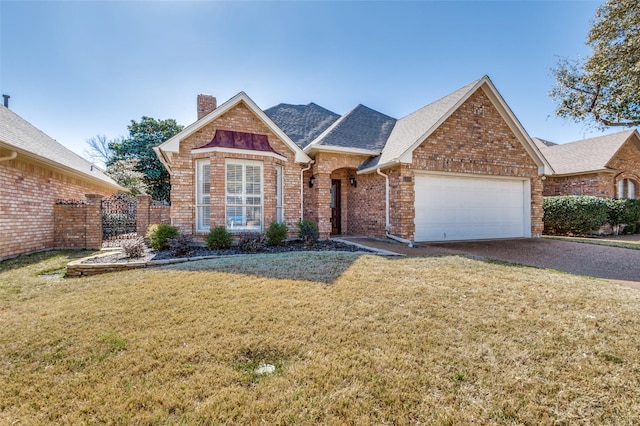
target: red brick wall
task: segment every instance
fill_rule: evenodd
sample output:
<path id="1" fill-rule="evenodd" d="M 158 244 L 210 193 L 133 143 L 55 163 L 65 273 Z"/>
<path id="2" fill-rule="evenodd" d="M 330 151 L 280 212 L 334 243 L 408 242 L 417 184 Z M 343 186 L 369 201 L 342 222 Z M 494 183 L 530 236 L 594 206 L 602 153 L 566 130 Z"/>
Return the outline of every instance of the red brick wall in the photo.
<path id="1" fill-rule="evenodd" d="M 145 237 L 148 226 L 152 224 L 171 223 L 170 214 L 170 206 L 166 205 L 155 205 L 149 195 L 137 195 L 136 198 L 137 203 L 136 216 L 137 234 Z"/>
<path id="2" fill-rule="evenodd" d="M 0 162 L 0 259 L 24 253 L 42 250 L 56 247 L 54 240 L 54 204 L 57 199 L 84 199 L 85 194 L 92 193 L 110 195 L 113 190 L 53 169 L 49 166 L 31 160 L 19 154 L 15 160 Z"/>
<path id="3" fill-rule="evenodd" d="M 544 182 L 544 196 L 573 195 L 585 195 L 603 197 L 615 197 L 615 187 L 614 185 L 615 175 L 610 173 L 591 173 L 591 174 L 568 176 L 548 176 Z"/>
<path id="4" fill-rule="evenodd" d="M 284 201 L 284 218 L 292 236 L 297 233 L 297 223 L 300 218 L 300 179 L 301 165 L 295 163 L 295 153 L 268 128 L 245 104 L 241 103 L 180 143 L 180 153 L 172 157 L 171 194 L 171 216 L 172 224 L 180 227 L 183 232 L 200 239 L 205 235 L 198 235 L 195 231 L 196 221 L 195 200 L 195 164 L 197 159 L 209 159 L 211 168 L 211 228 L 225 225 L 225 159 L 235 159 L 259 161 L 263 163 L 263 219 L 263 228 L 266 229 L 270 223 L 276 221 L 275 196 L 275 165 L 283 165 Z M 279 154 L 285 157 L 287 161 L 261 155 L 214 152 L 192 154 L 191 150 L 202 146 L 211 141 L 217 129 L 230 130 L 258 134 L 266 134 L 270 145 Z"/>
<path id="5" fill-rule="evenodd" d="M 100 249 L 102 245 L 102 195 L 98 194 L 86 194 L 86 201 L 81 201 L 60 203 L 54 204 L 54 246 L 60 248 L 69 248 Z"/>

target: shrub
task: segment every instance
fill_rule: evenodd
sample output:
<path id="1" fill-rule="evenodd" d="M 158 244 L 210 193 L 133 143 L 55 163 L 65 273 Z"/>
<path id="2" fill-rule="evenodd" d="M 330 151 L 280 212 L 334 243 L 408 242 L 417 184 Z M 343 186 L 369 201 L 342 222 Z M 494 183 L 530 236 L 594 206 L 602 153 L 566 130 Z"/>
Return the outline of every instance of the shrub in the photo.
<path id="1" fill-rule="evenodd" d="M 319 237 L 319 232 L 317 224 L 310 220 L 306 219 L 298 222 L 299 233 L 299 237 L 304 241 L 306 245 L 310 247 L 314 245 L 318 241 Z"/>
<path id="2" fill-rule="evenodd" d="M 591 196 L 555 196 L 544 198 L 543 206 L 544 210 L 544 222 L 546 230 L 553 233 L 564 234 L 586 234 L 593 230 L 602 227 L 607 221 L 607 214 L 608 210 L 606 201 L 602 198 Z"/>
<path id="3" fill-rule="evenodd" d="M 640 220 L 640 200 L 628 199 L 607 199 L 608 215 L 607 219 L 609 224 L 611 224 L 616 234 L 619 229 L 619 225 L 625 224 L 624 233 L 632 234 L 636 232 L 637 225 Z"/>
<path id="4" fill-rule="evenodd" d="M 223 226 L 218 227 L 214 228 L 206 235 L 205 240 L 209 249 L 214 250 L 220 250 L 227 249 L 231 247 L 233 242 L 233 238 L 230 232 Z"/>
<path id="5" fill-rule="evenodd" d="M 238 244 L 240 249 L 244 252 L 254 253 L 262 249 L 264 245 L 263 238 L 261 234 L 257 233 L 251 233 L 243 233 L 239 235 Z"/>
<path id="6" fill-rule="evenodd" d="M 182 234 L 175 238 L 169 239 L 168 243 L 170 248 L 175 256 L 186 256 L 193 252 L 193 241 L 191 236 Z"/>
<path id="7" fill-rule="evenodd" d="M 143 256 L 146 247 L 143 237 L 137 237 L 133 239 L 128 239 L 121 243 L 121 246 L 127 258 L 139 258 Z"/>
<path id="8" fill-rule="evenodd" d="M 169 250 L 169 241 L 170 239 L 178 237 L 180 233 L 179 228 L 168 224 L 153 224 L 149 226 L 147 232 L 147 236 L 150 245 L 153 249 L 158 250 Z"/>
<path id="9" fill-rule="evenodd" d="M 272 222 L 269 226 L 265 234 L 266 238 L 266 244 L 269 246 L 277 246 L 281 244 L 286 239 L 288 228 L 286 224 L 282 223 Z"/>

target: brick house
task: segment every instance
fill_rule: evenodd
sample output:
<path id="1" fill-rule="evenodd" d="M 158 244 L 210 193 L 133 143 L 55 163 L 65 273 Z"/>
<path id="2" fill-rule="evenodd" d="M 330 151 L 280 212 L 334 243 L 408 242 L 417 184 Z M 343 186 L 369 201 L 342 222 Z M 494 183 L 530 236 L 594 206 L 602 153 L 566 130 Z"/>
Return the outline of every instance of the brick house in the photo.
<path id="1" fill-rule="evenodd" d="M 640 135 L 637 130 L 629 130 L 621 132 L 563 144 L 558 144 L 537 138 L 532 138 L 554 170 L 554 174 L 545 179 L 543 192 L 544 196 L 567 195 L 588 195 L 613 198 L 631 198 L 636 199 L 640 197 Z"/>
<path id="2" fill-rule="evenodd" d="M 301 218 L 317 221 L 323 239 L 332 235 L 365 235 L 394 238 L 404 242 L 526 237 L 536 236 L 542 233 L 542 175 L 552 172 L 549 165 L 502 98 L 489 78 L 486 76 L 398 120 L 361 105 L 341 116 L 312 103 L 307 105 L 281 104 L 263 111 L 243 92 L 216 108 L 216 99 L 206 94 L 198 96 L 198 121 L 156 148 L 156 152 L 171 174 L 172 223 L 201 238 L 211 227 L 225 226 L 232 231 L 264 231 L 271 221 L 284 221 L 292 230 Z"/>
<path id="3" fill-rule="evenodd" d="M 13 112 L 6 107 L 0 106 L 0 260 L 17 255 L 57 247 L 54 238 L 54 205 L 57 199 L 84 199 L 86 194 L 108 195 L 125 189 L 118 185 L 100 170 L 78 155 L 72 152 Z"/>

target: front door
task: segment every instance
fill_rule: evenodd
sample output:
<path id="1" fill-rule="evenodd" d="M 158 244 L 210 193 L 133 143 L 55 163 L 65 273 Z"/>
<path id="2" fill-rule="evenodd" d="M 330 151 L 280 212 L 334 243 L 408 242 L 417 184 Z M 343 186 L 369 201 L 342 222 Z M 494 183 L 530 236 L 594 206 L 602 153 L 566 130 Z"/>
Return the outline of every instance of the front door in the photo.
<path id="1" fill-rule="evenodd" d="M 341 180 L 332 180 L 331 183 L 331 221 L 332 227 L 331 234 L 341 234 Z"/>

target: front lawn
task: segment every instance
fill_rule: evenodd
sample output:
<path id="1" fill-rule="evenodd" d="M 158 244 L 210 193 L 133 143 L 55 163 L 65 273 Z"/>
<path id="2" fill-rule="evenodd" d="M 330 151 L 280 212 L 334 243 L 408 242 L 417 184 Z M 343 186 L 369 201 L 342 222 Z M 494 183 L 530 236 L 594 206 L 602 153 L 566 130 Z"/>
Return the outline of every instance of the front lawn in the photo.
<path id="1" fill-rule="evenodd" d="M 599 280 L 550 271 L 457 257 L 393 259 L 347 253 L 287 253 L 225 258 L 76 279 L 62 279 L 62 269 L 68 252 L 0 263 L 0 424 L 537 424 L 637 424 L 640 413 L 640 291 Z M 263 363 L 275 367 L 272 374 L 258 374 L 255 369 Z"/>

